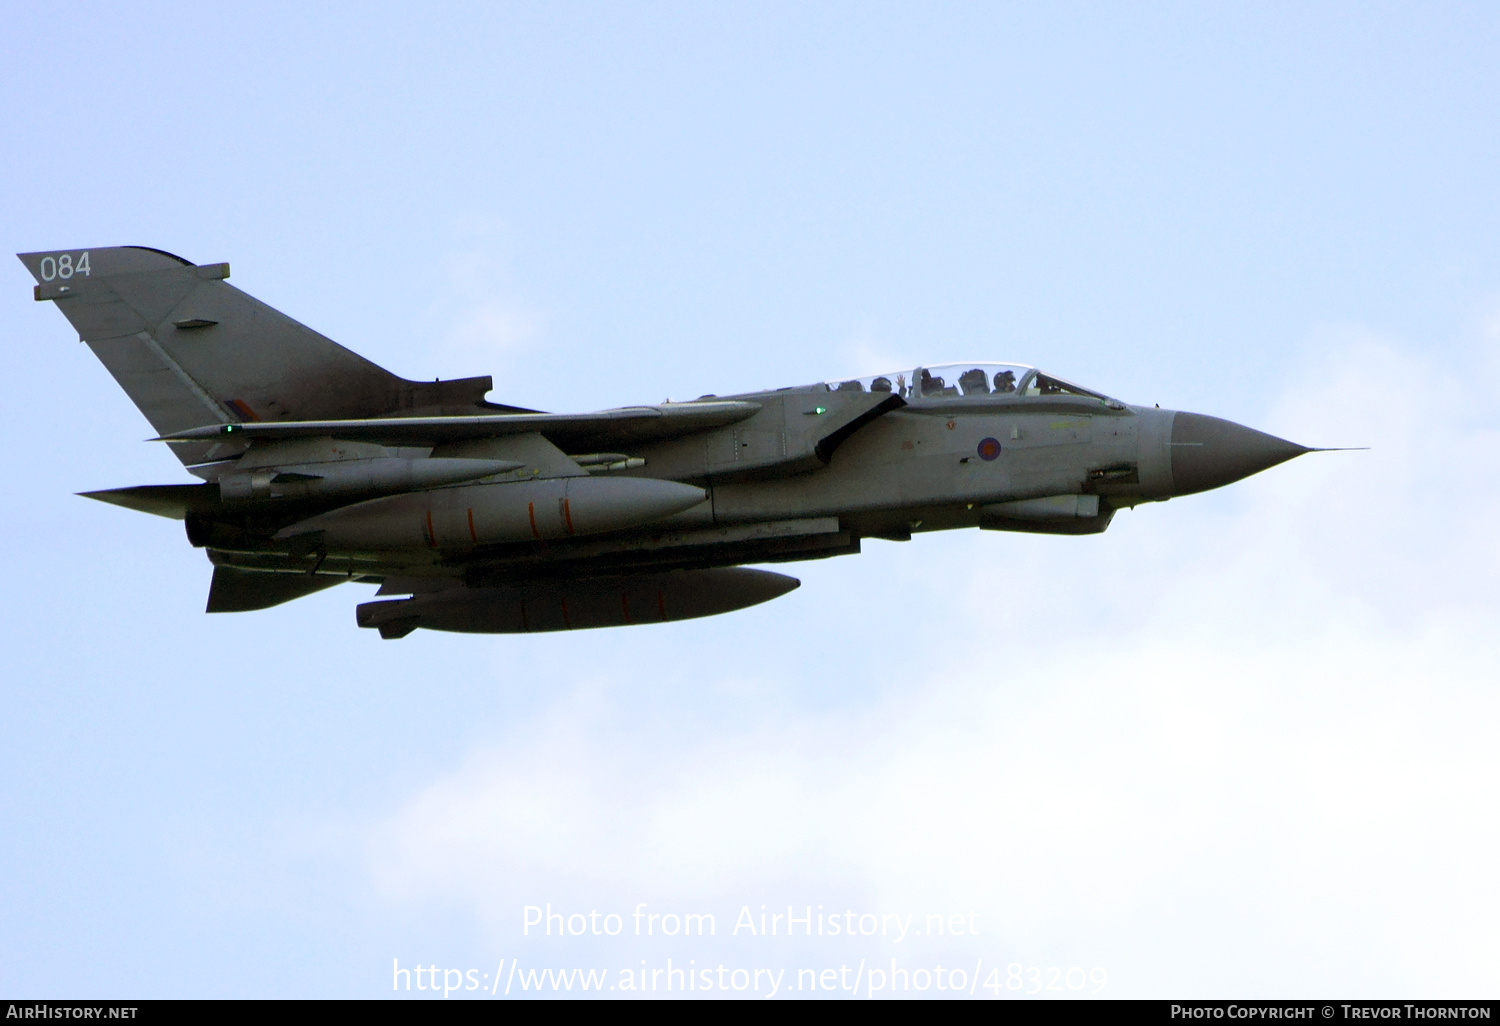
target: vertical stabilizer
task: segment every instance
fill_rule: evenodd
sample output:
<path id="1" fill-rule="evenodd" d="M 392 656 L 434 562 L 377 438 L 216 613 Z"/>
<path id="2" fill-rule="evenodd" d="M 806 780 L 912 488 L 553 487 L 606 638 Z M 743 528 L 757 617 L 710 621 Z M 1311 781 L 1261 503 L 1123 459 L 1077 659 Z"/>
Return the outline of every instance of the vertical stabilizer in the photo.
<path id="1" fill-rule="evenodd" d="M 19 254 L 36 281 L 35 299 L 55 303 L 160 435 L 221 422 L 358 418 L 404 413 L 431 415 L 471 413 L 509 409 L 488 404 L 482 398 L 492 385 L 488 376 L 432 384 L 404 380 L 228 284 L 229 264 L 196 265 L 172 254 L 144 247 L 109 247 Z M 193 442 L 171 444 L 181 462 L 189 465 L 231 457 L 243 449 L 243 443 Z"/>

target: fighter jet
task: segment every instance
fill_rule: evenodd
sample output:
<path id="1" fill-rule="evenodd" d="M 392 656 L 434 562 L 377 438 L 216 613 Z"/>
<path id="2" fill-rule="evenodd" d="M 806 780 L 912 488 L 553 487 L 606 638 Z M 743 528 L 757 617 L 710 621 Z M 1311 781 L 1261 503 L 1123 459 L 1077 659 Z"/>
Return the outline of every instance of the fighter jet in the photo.
<path id="1" fill-rule="evenodd" d="M 1028 366 L 975 361 L 730 395 L 578 413 L 549 413 L 487 401 L 491 377 L 425 382 L 404 380 L 229 285 L 227 263 L 201 265 L 150 247 L 114 247 L 19 254 L 36 280 L 35 300 L 53 301 L 198 483 L 149 485 L 82 493 L 91 498 L 182 521 L 190 544 L 204 549 L 213 568 L 208 613 L 261 610 L 347 581 L 378 585 L 377 600 L 357 606 L 357 624 L 396 639 L 418 629 L 486 633 L 542 632 L 675 621 L 738 610 L 783 595 L 800 584 L 792 577 L 746 566 L 859 553 L 863 538 L 905 541 L 920 533 L 961 528 L 1071 535 L 1101 534 L 1119 509 L 1218 488 L 1312 450 L 1216 417 L 1129 404 Z"/>

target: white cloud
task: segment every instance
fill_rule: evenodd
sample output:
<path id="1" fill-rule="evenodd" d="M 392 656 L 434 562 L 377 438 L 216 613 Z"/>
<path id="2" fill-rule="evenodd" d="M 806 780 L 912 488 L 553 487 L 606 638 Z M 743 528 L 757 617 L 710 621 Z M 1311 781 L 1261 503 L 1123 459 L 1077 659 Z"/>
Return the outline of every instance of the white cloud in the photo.
<path id="1" fill-rule="evenodd" d="M 446 348 L 453 357 L 476 357 L 503 362 L 523 350 L 539 333 L 544 321 L 538 313 L 498 298 L 484 298 L 465 305 L 457 311 L 445 336 Z"/>
<path id="2" fill-rule="evenodd" d="M 910 355 L 880 336 L 878 329 L 872 323 L 861 326 L 852 332 L 840 348 L 839 357 L 846 366 L 830 366 L 825 373 L 829 375 L 862 376 L 873 374 L 908 370 L 918 365 L 923 358 Z"/>
<path id="3" fill-rule="evenodd" d="M 691 897 L 730 910 L 746 902 L 858 901 L 879 909 L 979 908 L 991 932 L 976 944 L 990 955 L 1110 966 L 1113 995 L 1479 994 L 1500 983 L 1500 946 L 1490 925 L 1500 913 L 1500 840 L 1496 612 L 1497 551 L 1487 513 L 1499 497 L 1495 410 L 1472 375 L 1379 340 L 1344 331 L 1318 340 L 1260 426 L 1312 444 L 1368 444 L 1371 452 L 1312 454 L 1218 494 L 1122 513 L 1105 539 L 959 537 L 916 541 L 897 558 L 819 573 L 820 609 L 835 612 L 824 635 L 886 641 L 851 658 L 840 699 L 820 713 L 798 704 L 749 722 L 737 713 L 749 670 L 714 650 L 685 653 L 709 688 L 725 686 L 718 722 L 688 721 L 626 659 L 612 681 L 579 681 L 511 739 L 468 756 L 375 829 L 374 876 L 388 900 L 465 907 L 506 937 L 520 905 L 546 895 L 585 895 L 627 906 L 645 895 Z M 783 682 L 760 681 L 766 694 L 812 688 L 788 649 Z M 1444 392 L 1392 391 L 1392 367 L 1407 381 L 1443 379 Z M 890 613 L 893 595 L 920 594 L 919 612 Z"/>
<path id="4" fill-rule="evenodd" d="M 505 378 L 516 371 L 544 339 L 548 321 L 546 312 L 519 296 L 500 244 L 491 239 L 495 228 L 482 226 L 463 234 L 474 237 L 447 258 L 442 293 L 429 310 L 426 320 L 437 328 L 429 337 L 434 363 L 447 376 L 458 377 L 492 372 L 503 391 Z"/>

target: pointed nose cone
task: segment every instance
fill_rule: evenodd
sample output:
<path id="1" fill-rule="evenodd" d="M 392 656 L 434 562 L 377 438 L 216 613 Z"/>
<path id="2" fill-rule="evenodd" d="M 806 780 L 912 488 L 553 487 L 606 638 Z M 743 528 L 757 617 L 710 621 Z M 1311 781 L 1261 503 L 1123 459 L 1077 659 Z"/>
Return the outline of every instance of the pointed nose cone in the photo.
<path id="1" fill-rule="evenodd" d="M 1308 452 L 1309 448 L 1219 418 L 1177 411 L 1174 419 L 1171 438 L 1171 471 L 1173 482 L 1172 494 L 1178 496 L 1210 490 L 1239 480 Z"/>

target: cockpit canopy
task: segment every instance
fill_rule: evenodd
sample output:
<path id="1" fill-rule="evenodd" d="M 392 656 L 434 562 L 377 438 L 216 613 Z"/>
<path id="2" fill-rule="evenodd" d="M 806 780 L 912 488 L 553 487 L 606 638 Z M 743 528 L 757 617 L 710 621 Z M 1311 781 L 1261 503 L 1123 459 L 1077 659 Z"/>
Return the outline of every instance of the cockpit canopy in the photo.
<path id="1" fill-rule="evenodd" d="M 905 371 L 824 383 L 832 391 L 889 392 L 908 400 L 998 397 L 1054 396 L 1085 397 L 1117 406 L 1123 406 L 1108 397 L 1046 374 L 1026 365 L 986 363 L 954 363 Z"/>

